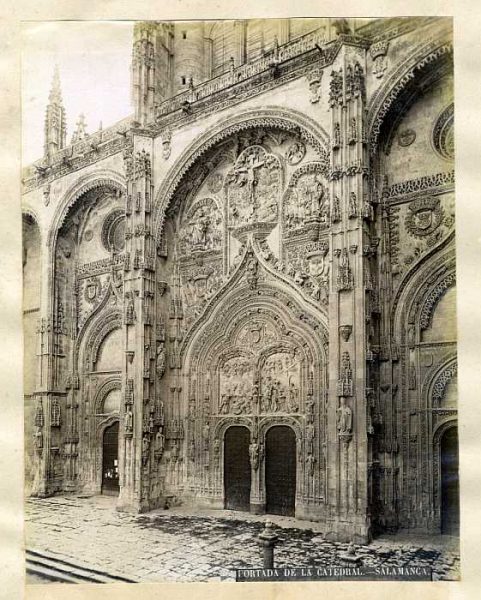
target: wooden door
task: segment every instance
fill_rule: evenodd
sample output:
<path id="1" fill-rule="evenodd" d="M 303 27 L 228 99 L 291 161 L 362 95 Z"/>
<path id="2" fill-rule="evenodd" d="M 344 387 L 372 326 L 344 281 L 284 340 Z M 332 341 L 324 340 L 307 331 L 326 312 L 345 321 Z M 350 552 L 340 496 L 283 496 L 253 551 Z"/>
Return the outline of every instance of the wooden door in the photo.
<path id="1" fill-rule="evenodd" d="M 250 505 L 251 475 L 251 470 L 249 456 L 249 447 L 250 435 L 249 431 L 246 427 L 238 426 L 231 426 L 226 431 L 224 441 L 224 476 L 225 508 L 234 510 L 249 511 Z"/>
<path id="2" fill-rule="evenodd" d="M 265 472 L 266 494 L 266 513 L 293 516 L 295 515 L 296 471 L 296 443 L 294 430 L 287 426 L 274 426 L 267 431 L 266 440 L 266 455 Z"/>

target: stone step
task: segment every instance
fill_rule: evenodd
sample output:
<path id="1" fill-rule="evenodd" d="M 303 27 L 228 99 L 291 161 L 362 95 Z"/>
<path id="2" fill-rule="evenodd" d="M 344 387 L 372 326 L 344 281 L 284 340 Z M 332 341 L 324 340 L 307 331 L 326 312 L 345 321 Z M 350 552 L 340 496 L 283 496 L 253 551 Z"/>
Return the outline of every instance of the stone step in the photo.
<path id="1" fill-rule="evenodd" d="M 31 549 L 26 549 L 26 568 L 27 572 L 32 573 L 44 578 L 52 581 L 74 583 L 132 583 L 136 580 L 117 574 L 108 573 L 86 566 L 82 566 L 64 558 L 47 551 L 42 551 Z"/>

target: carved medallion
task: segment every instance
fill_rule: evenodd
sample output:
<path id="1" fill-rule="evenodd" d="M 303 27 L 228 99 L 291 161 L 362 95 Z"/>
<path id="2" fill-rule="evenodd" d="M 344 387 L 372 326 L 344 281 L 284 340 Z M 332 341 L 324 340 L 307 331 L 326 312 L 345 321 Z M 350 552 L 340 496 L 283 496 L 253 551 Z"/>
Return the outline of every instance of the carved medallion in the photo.
<path id="1" fill-rule="evenodd" d="M 412 129 L 406 129 L 399 132 L 397 137 L 399 146 L 403 147 L 407 147 L 409 146 L 415 141 L 416 137 L 416 132 Z"/>
<path id="2" fill-rule="evenodd" d="M 306 151 L 305 145 L 301 142 L 296 142 L 289 147 L 286 153 L 286 159 L 288 164 L 292 165 L 296 165 L 301 162 L 305 155 Z"/>
<path id="3" fill-rule="evenodd" d="M 444 212 L 439 199 L 431 197 L 417 199 L 410 203 L 408 211 L 405 220 L 405 226 L 407 231 L 414 236 L 427 236 L 433 233 L 442 223 L 444 216 Z"/>
<path id="4" fill-rule="evenodd" d="M 220 173 L 214 173 L 208 178 L 207 185 L 208 188 L 211 193 L 217 193 L 222 189 L 223 181 L 223 175 Z"/>

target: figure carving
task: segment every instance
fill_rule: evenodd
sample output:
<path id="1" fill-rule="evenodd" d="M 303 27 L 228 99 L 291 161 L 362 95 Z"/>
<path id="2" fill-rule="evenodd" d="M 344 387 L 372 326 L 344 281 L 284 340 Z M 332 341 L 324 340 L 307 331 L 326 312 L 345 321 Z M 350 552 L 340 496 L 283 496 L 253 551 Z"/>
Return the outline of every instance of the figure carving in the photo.
<path id="1" fill-rule="evenodd" d="M 129 434 L 133 432 L 133 415 L 132 411 L 129 405 L 128 407 L 125 414 L 124 420 L 125 434 Z"/>
<path id="2" fill-rule="evenodd" d="M 257 222 L 274 222 L 277 218 L 278 195 L 280 191 L 281 178 L 279 160 L 265 150 L 262 146 L 255 145 L 249 147 L 241 153 L 234 167 L 226 177 L 226 182 L 228 195 L 229 217 L 229 225 L 236 227 Z"/>
<path id="3" fill-rule="evenodd" d="M 165 373 L 166 363 L 166 356 L 165 343 L 161 339 L 158 343 L 157 347 L 156 368 L 156 372 L 159 379 L 161 379 Z"/>
<path id="4" fill-rule="evenodd" d="M 291 165 L 296 165 L 301 162 L 305 155 L 306 151 L 305 145 L 301 142 L 296 142 L 291 145 L 287 151 L 286 156 L 287 163 Z"/>
<path id="5" fill-rule="evenodd" d="M 337 411 L 337 429 L 340 434 L 350 434 L 352 431 L 352 412 L 351 407 L 347 406 L 345 398 L 341 396 L 340 401 L 340 405 Z"/>
<path id="6" fill-rule="evenodd" d="M 251 443 L 249 447 L 249 451 L 251 466 L 254 470 L 257 470 L 259 466 L 259 445 L 255 439 L 251 442 Z"/>

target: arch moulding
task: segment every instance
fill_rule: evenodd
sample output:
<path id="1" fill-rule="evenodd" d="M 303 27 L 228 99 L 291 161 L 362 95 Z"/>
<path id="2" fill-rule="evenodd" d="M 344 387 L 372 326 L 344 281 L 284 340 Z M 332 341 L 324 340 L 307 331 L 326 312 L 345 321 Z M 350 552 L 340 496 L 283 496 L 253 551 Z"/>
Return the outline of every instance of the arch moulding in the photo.
<path id="1" fill-rule="evenodd" d="M 124 175 L 114 170 L 107 169 L 96 171 L 79 178 L 67 191 L 57 206 L 54 213 L 47 238 L 47 245 L 52 254 L 55 246 L 59 230 L 62 226 L 69 211 L 82 196 L 93 189 L 103 187 L 110 187 L 121 193 L 126 193 L 126 184 Z"/>
<path id="2" fill-rule="evenodd" d="M 367 123 L 368 138 L 370 143 L 370 151 L 372 155 L 376 154 L 377 143 L 382 124 L 391 107 L 405 87 L 429 64 L 434 63 L 453 51 L 453 44 L 448 31 L 443 30 L 437 34 L 435 38 L 421 45 L 417 45 L 414 49 L 391 73 L 385 80 L 382 85 L 374 95 L 368 108 Z"/>
<path id="3" fill-rule="evenodd" d="M 156 245 L 159 245 L 163 229 L 166 211 L 178 186 L 191 167 L 211 148 L 235 133 L 256 127 L 265 128 L 274 127 L 287 131 L 296 132 L 316 149 L 322 162 L 327 170 L 329 163 L 329 135 L 317 122 L 303 114 L 294 110 L 276 106 L 259 109 L 250 109 L 235 116 L 209 129 L 194 140 L 191 145 L 186 148 L 169 171 L 156 194 L 153 219 Z"/>

